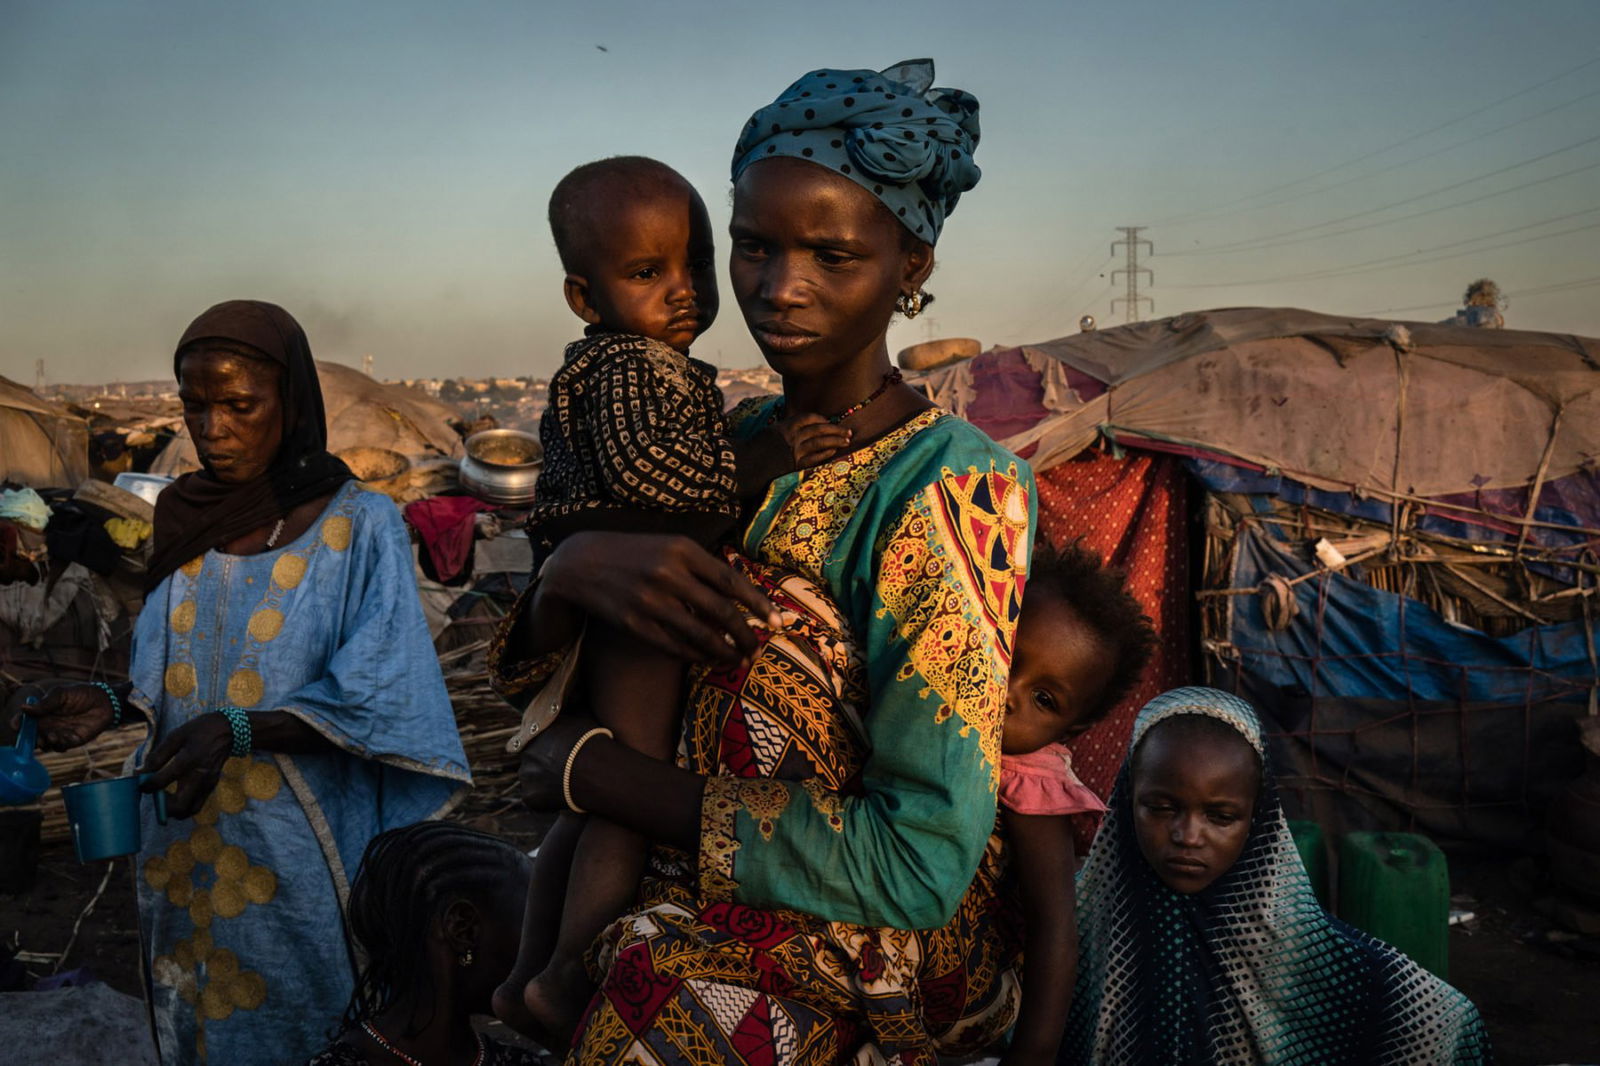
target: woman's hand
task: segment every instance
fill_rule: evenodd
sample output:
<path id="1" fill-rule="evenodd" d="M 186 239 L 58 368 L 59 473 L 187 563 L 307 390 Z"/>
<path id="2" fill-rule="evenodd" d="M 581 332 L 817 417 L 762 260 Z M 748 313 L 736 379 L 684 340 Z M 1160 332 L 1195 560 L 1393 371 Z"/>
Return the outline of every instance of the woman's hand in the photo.
<path id="1" fill-rule="evenodd" d="M 216 786 L 224 763 L 231 753 L 233 740 L 231 727 L 222 714 L 207 713 L 190 720 L 166 736 L 151 752 L 140 772 L 152 774 L 151 778 L 139 786 L 142 792 L 155 792 L 176 781 L 178 786 L 167 802 L 169 817 L 188 818 L 198 811 Z"/>
<path id="2" fill-rule="evenodd" d="M 61 683 L 52 686 L 26 685 L 15 691 L 6 705 L 6 718 L 12 729 L 19 728 L 24 712 L 36 720 L 40 747 L 49 750 L 64 750 L 84 745 L 111 727 L 114 711 L 111 698 L 95 684 Z"/>
<path id="3" fill-rule="evenodd" d="M 772 428 L 783 440 L 788 451 L 792 470 L 808 469 L 830 458 L 849 446 L 852 432 L 818 414 L 810 413 L 791 416 L 776 423 Z"/>
<path id="4" fill-rule="evenodd" d="M 539 596 L 555 596 L 680 659 L 695 663 L 734 664 L 753 654 L 758 643 L 748 621 L 750 615 L 778 629 L 782 622 L 775 608 L 748 580 L 687 537 L 591 531 L 566 537 L 542 568 Z"/>

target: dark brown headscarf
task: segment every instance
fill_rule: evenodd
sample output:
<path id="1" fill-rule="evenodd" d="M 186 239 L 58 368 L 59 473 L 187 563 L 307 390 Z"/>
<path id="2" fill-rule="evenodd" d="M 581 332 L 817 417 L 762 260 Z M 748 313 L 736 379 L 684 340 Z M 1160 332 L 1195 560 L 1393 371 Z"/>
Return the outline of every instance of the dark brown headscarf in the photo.
<path id="1" fill-rule="evenodd" d="M 237 300 L 218 304 L 197 317 L 180 339 L 174 357 L 174 374 L 187 347 L 208 340 L 246 346 L 285 369 L 280 378 L 284 428 L 282 445 L 271 467 L 259 478 L 240 484 L 223 483 L 204 470 L 182 475 L 159 495 L 155 510 L 153 554 L 146 579 L 147 595 L 168 575 L 192 559 L 282 517 L 294 507 L 332 492 L 354 476 L 342 461 L 328 452 L 324 407 L 313 357 L 305 334 L 293 317 L 279 306 L 259 301 Z"/>

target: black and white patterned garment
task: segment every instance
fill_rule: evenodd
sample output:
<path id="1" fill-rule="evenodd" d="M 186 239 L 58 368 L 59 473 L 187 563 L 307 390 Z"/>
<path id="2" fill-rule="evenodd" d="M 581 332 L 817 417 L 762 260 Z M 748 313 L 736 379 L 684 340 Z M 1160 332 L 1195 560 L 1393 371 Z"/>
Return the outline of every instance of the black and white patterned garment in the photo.
<path id="1" fill-rule="evenodd" d="M 1394 948 L 1328 915 L 1316 899 L 1279 803 L 1259 720 L 1249 703 L 1216 689 L 1192 687 L 1170 691 L 1149 702 L 1137 717 L 1125 762 L 1112 792 L 1108 813 L 1076 882 L 1079 952 L 1076 987 L 1060 1057 L 1061 1066 L 1145 1066 L 1158 1063 L 1217 1066 L 1482 1066 L 1493 1059 L 1479 1014 L 1466 997 Z M 1263 760 L 1263 778 L 1245 847 L 1236 863 L 1205 890 L 1185 896 L 1164 885 L 1139 850 L 1132 815 L 1131 754 L 1148 731 L 1166 718 L 1186 714 L 1208 715 L 1237 729 Z"/>
<path id="2" fill-rule="evenodd" d="M 681 531 L 694 535 L 729 526 L 739 513 L 735 454 L 728 438 L 715 368 L 654 340 L 631 334 L 609 332 L 588 336 L 567 346 L 562 367 L 553 377 L 539 431 L 545 460 L 527 525 L 537 569 L 563 536 L 578 529 L 636 529 L 640 531 Z"/>

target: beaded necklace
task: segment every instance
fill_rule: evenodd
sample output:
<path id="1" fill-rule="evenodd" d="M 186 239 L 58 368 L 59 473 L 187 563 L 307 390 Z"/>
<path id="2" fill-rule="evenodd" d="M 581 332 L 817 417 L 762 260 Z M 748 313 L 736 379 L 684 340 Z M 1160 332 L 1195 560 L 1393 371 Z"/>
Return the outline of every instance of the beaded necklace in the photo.
<path id="1" fill-rule="evenodd" d="M 903 376 L 899 368 L 891 368 L 874 391 L 863 400 L 834 415 L 825 417 L 830 424 L 838 424 L 862 410 L 881 397 L 890 387 L 903 381 Z M 768 420 L 768 424 L 775 423 L 785 415 L 787 406 L 786 400 L 780 398 Z"/>
<path id="2" fill-rule="evenodd" d="M 402 1051 L 381 1035 L 370 1022 L 362 1022 L 362 1030 L 383 1049 L 409 1066 L 424 1066 L 421 1062 Z M 470 1066 L 483 1066 L 486 1049 L 482 1035 L 474 1033 L 478 1048 Z"/>

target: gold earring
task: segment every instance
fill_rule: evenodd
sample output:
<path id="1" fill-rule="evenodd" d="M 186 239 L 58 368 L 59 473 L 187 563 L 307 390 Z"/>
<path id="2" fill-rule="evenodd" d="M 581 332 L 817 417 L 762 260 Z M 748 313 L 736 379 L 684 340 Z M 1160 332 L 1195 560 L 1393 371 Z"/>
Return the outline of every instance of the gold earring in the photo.
<path id="1" fill-rule="evenodd" d="M 468 947 L 459 958 L 459 964 L 464 968 L 470 967 L 473 963 L 474 957 L 472 949 Z"/>
<path id="2" fill-rule="evenodd" d="M 920 289 L 910 294 L 903 293 L 898 296 L 896 302 L 896 310 L 907 319 L 912 319 L 916 317 L 922 312 L 925 300 L 925 293 Z"/>

